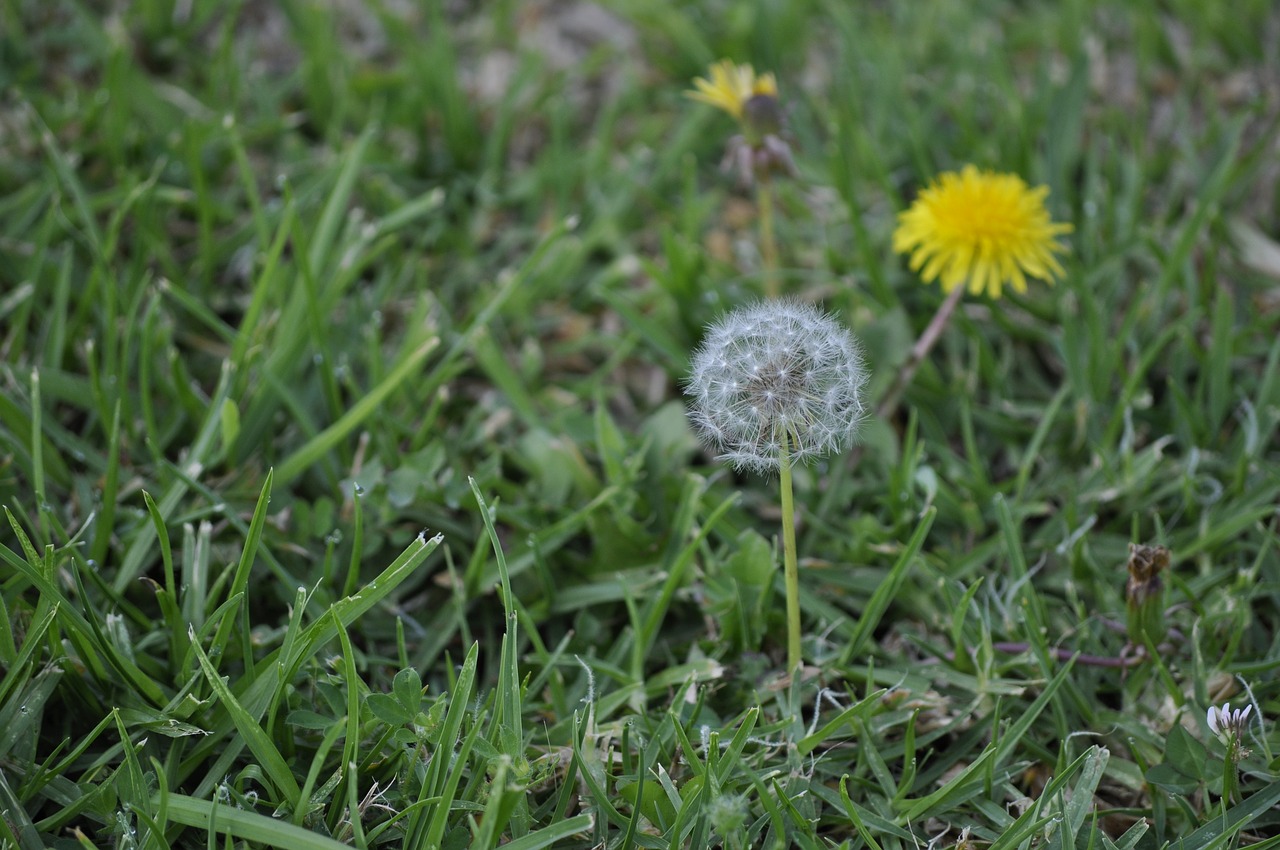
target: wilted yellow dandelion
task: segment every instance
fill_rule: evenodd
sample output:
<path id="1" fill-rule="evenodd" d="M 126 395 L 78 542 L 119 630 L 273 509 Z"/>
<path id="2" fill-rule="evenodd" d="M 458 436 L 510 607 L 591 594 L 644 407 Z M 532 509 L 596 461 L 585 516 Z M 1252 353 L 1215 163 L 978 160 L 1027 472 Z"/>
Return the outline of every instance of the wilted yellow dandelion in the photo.
<path id="1" fill-rule="evenodd" d="M 743 117 L 744 104 L 753 97 L 759 95 L 777 96 L 776 80 L 772 72 L 757 76 L 750 64 L 739 65 L 730 60 L 723 60 L 710 66 L 710 79 L 695 78 L 693 82 L 695 88 L 686 92 L 689 98 L 718 107 L 740 121 Z"/>
<path id="2" fill-rule="evenodd" d="M 982 171 L 968 164 L 959 173 L 945 172 L 918 196 L 910 208 L 898 215 L 899 223 L 893 237 L 893 250 L 898 253 L 910 253 L 910 269 L 919 273 L 925 284 L 939 278 L 946 293 L 965 283 L 972 294 L 986 292 L 997 298 L 1006 282 L 1019 292 L 1025 292 L 1027 276 L 1051 281 L 1064 272 L 1054 253 L 1067 250 L 1054 237 L 1071 231 L 1071 225 L 1052 222 L 1044 202 L 1049 187 L 1030 188 L 1018 175 Z"/>

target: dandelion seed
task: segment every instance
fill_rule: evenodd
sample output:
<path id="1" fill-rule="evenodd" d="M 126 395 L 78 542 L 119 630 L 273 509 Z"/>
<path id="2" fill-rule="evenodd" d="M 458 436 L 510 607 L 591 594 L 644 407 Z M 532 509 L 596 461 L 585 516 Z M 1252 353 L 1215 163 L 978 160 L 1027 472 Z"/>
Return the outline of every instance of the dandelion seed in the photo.
<path id="1" fill-rule="evenodd" d="M 928 284 L 938 278 L 947 293 L 964 284 L 974 295 L 985 292 L 998 299 L 1004 284 L 1010 284 L 1017 292 L 1025 292 L 1027 276 L 1051 282 L 1065 272 L 1054 254 L 1067 250 L 1054 237 L 1071 231 L 1071 225 L 1052 222 L 1044 202 L 1049 189 L 1045 185 L 1032 189 L 1019 176 L 980 170 L 968 164 L 958 173 L 946 172 L 920 194 L 911 207 L 899 215 L 899 223 L 893 237 L 893 251 L 910 255 L 909 266 Z"/>

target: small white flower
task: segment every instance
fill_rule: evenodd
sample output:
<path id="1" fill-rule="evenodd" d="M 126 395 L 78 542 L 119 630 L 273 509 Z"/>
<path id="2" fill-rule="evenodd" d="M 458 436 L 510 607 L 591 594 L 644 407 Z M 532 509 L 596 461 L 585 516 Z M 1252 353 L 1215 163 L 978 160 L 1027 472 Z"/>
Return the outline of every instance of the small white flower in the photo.
<path id="1" fill-rule="evenodd" d="M 704 441 L 721 451 L 720 457 L 737 467 L 762 472 L 777 470 L 784 441 L 791 460 L 807 461 L 847 446 L 864 414 L 862 394 L 867 378 L 858 343 L 836 320 L 812 305 L 786 300 L 760 302 L 734 311 L 709 328 L 704 342 L 692 359 L 692 373 L 684 391 L 691 399 L 691 419 Z"/>
<path id="2" fill-rule="evenodd" d="M 1243 733 L 1252 710 L 1252 704 L 1242 709 L 1232 710 L 1228 702 L 1220 709 L 1213 706 L 1208 707 L 1207 720 L 1210 730 L 1217 736 L 1225 738 L 1232 737 L 1239 738 Z"/>

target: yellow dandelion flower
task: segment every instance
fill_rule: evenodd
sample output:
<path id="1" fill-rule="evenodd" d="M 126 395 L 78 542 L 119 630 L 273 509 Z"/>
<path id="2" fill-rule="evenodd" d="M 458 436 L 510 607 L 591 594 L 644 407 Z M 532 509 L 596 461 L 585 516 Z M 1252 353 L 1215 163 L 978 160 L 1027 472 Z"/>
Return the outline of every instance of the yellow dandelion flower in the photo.
<path id="1" fill-rule="evenodd" d="M 695 88 L 685 92 L 689 98 L 717 107 L 740 121 L 743 116 L 744 104 L 753 97 L 759 95 L 777 96 L 777 81 L 772 73 L 757 76 L 750 64 L 739 65 L 730 60 L 723 60 L 710 66 L 710 79 L 695 78 L 693 82 Z"/>
<path id="2" fill-rule="evenodd" d="M 897 228 L 893 236 L 893 251 L 910 254 L 909 267 L 920 274 L 925 284 L 939 278 L 944 291 L 949 292 L 966 283 L 971 293 L 987 292 L 997 299 L 1005 282 L 1019 292 L 1025 292 L 1027 276 L 1051 282 L 1064 271 L 1053 253 L 1067 250 L 1054 237 L 1071 231 L 1071 225 L 1052 222 L 1044 202 L 1049 187 L 1030 188 L 1018 175 L 982 171 L 968 164 L 960 173 L 945 172 L 918 196 L 910 208 L 899 214 Z"/>

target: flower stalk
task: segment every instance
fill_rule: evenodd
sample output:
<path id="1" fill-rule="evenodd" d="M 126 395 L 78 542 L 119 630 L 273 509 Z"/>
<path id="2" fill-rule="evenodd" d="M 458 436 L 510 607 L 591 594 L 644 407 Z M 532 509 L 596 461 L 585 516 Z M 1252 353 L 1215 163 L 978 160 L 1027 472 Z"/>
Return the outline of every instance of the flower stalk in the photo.
<path id="1" fill-rule="evenodd" d="M 906 361 L 901 366 L 890 387 L 881 400 L 876 411 L 878 416 L 887 418 L 894 412 L 903 392 L 910 383 L 919 367 L 941 336 L 965 291 L 962 287 L 956 287 L 950 291 L 935 313 L 929 324 L 913 346 Z"/>
<path id="2" fill-rule="evenodd" d="M 757 204 L 764 290 L 766 297 L 773 299 L 778 297 L 780 292 L 778 251 L 774 233 L 774 207 L 772 181 L 766 179 L 759 182 L 757 188 Z"/>
<path id="3" fill-rule="evenodd" d="M 786 613 L 788 633 L 787 654 L 787 672 L 795 676 L 802 664 L 798 566 L 794 514 L 794 504 L 790 456 L 788 448 L 790 438 L 785 434 L 779 445 L 780 493 L 783 546 L 784 578 L 786 597 Z"/>

